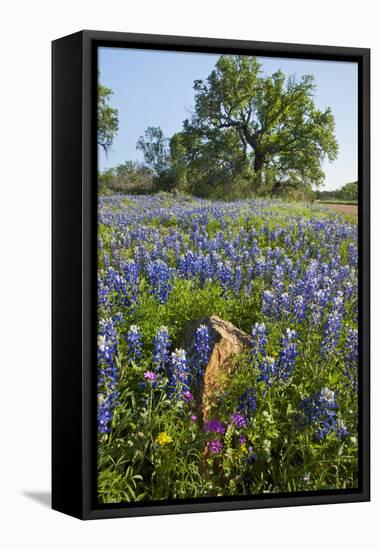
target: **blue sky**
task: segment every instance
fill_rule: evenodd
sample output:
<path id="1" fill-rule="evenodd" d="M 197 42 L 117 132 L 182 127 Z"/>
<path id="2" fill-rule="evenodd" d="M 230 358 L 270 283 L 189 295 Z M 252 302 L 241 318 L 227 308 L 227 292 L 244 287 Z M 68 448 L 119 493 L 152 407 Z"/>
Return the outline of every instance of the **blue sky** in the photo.
<path id="1" fill-rule="evenodd" d="M 99 51 L 99 67 L 102 84 L 114 90 L 110 103 L 119 110 L 119 131 L 107 156 L 100 150 L 99 165 L 100 170 L 114 166 L 128 160 L 142 160 L 142 153 L 136 150 L 136 142 L 148 126 L 160 126 L 167 137 L 181 129 L 182 121 L 189 116 L 194 103 L 193 80 L 198 79 L 205 79 L 210 73 L 218 59 L 219 55 L 101 47 Z M 348 62 L 301 60 L 259 57 L 264 73 L 271 74 L 279 69 L 288 74 L 314 74 L 317 87 L 314 101 L 319 108 L 330 106 L 335 117 L 337 140 L 339 144 L 339 152 L 338 159 L 332 163 L 325 161 L 322 167 L 326 175 L 324 189 L 335 189 L 347 182 L 357 180 L 358 164 L 358 98 L 358 85 L 357 64 Z"/>

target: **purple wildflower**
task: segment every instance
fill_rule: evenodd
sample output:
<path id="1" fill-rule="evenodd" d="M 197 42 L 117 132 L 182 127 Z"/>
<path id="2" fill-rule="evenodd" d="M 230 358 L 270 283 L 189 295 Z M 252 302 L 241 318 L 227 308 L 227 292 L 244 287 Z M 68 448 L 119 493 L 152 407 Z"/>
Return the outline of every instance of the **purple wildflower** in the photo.
<path id="1" fill-rule="evenodd" d="M 151 371 L 146 371 L 144 374 L 144 379 L 149 381 L 150 382 L 155 382 L 157 379 L 157 374 Z"/>
<path id="2" fill-rule="evenodd" d="M 183 397 L 184 397 L 186 401 L 192 401 L 194 398 L 193 394 L 189 391 L 188 390 L 183 392 Z"/>
<path id="3" fill-rule="evenodd" d="M 222 452 L 223 446 L 223 444 L 219 439 L 209 440 L 208 447 L 209 451 L 213 454 L 218 454 Z"/>
<path id="4" fill-rule="evenodd" d="M 234 414 L 233 414 L 231 418 L 231 422 L 238 428 L 242 428 L 248 425 L 246 424 L 248 423 L 246 417 L 238 413 Z"/>
<path id="5" fill-rule="evenodd" d="M 217 433 L 222 435 L 225 433 L 226 429 L 221 422 L 217 419 L 214 419 L 207 422 L 206 421 L 205 427 L 205 431 L 209 433 L 210 432 Z"/>

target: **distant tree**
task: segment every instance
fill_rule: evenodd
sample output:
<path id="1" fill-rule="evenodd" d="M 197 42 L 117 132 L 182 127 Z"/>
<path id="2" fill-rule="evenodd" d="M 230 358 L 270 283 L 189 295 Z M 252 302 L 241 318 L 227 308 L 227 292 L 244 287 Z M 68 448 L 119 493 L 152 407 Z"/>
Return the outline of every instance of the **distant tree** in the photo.
<path id="1" fill-rule="evenodd" d="M 126 176 L 130 176 L 130 175 L 138 172 L 142 174 L 145 173 L 150 173 L 150 169 L 146 166 L 141 163 L 136 162 L 128 160 L 116 166 L 114 170 L 116 175 L 120 177 Z"/>
<path id="2" fill-rule="evenodd" d="M 202 133 L 199 129 L 185 122 L 183 131 L 176 134 L 170 139 L 170 173 L 178 186 L 189 192 L 198 196 L 206 196 L 229 187 L 238 178 L 248 177 L 251 173 L 244 154 L 241 150 L 238 138 L 233 130 L 213 132 L 212 139 L 204 140 Z"/>
<path id="3" fill-rule="evenodd" d="M 117 166 L 99 173 L 98 178 L 99 186 L 102 190 L 107 189 L 107 191 L 131 193 L 145 193 L 153 191 L 154 185 L 152 172 L 146 165 L 131 161 L 125 161 L 124 163 L 117 165 Z"/>
<path id="4" fill-rule="evenodd" d="M 97 106 L 97 144 L 102 147 L 107 155 L 109 151 L 119 127 L 118 110 L 110 106 L 110 97 L 113 93 L 112 90 L 98 83 Z"/>
<path id="5" fill-rule="evenodd" d="M 206 173 L 209 166 L 219 165 L 228 171 L 234 164 L 242 174 L 255 176 L 251 179 L 255 187 L 270 185 L 274 191 L 290 186 L 299 187 L 319 186 L 325 177 L 320 164 L 325 157 L 332 161 L 337 157 L 338 147 L 334 132 L 335 124 L 330 108 L 323 110 L 317 109 L 312 98 L 315 88 L 313 75 L 306 75 L 298 79 L 294 76 L 287 77 L 280 70 L 269 76 L 263 76 L 261 66 L 255 58 L 247 56 L 220 56 L 215 68 L 207 79 L 194 81 L 195 105 L 193 117 L 185 121 L 182 134 L 182 158 L 191 173 L 194 166 Z"/>
<path id="6" fill-rule="evenodd" d="M 358 199 L 358 181 L 347 183 L 343 186 L 338 189 L 334 190 L 316 190 L 316 198 L 320 200 L 332 200 L 349 201 L 356 202 Z"/>
<path id="7" fill-rule="evenodd" d="M 339 191 L 339 195 L 341 199 L 351 201 L 357 201 L 358 199 L 358 182 L 356 181 L 354 182 L 350 182 L 345 184 Z"/>
<path id="8" fill-rule="evenodd" d="M 146 165 L 153 170 L 154 174 L 159 177 L 168 170 L 170 159 L 169 144 L 169 140 L 165 137 L 161 128 L 152 126 L 147 128 L 143 136 L 138 139 L 136 147 L 143 152 Z"/>

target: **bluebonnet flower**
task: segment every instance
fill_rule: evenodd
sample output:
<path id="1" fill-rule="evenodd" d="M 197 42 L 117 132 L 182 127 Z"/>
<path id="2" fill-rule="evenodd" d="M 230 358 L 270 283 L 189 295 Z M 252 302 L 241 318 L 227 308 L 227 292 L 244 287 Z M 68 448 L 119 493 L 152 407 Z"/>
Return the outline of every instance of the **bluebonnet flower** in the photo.
<path id="1" fill-rule="evenodd" d="M 257 406 L 256 390 L 252 387 L 248 387 L 242 394 L 239 398 L 238 401 L 237 411 L 241 414 L 243 414 L 248 418 L 250 418 L 256 410 Z"/>
<path id="2" fill-rule="evenodd" d="M 328 315 L 324 330 L 324 337 L 321 346 L 321 352 L 324 357 L 332 353 L 335 349 L 337 345 L 339 340 L 342 322 L 342 311 L 334 310 Z"/>
<path id="3" fill-rule="evenodd" d="M 282 293 L 279 299 L 279 306 L 281 314 L 285 316 L 289 315 L 291 307 L 291 303 L 289 294 L 287 292 L 283 293 Z"/>
<path id="4" fill-rule="evenodd" d="M 234 278 L 234 290 L 237 295 L 239 293 L 241 289 L 242 275 L 242 270 L 241 266 L 237 265 L 235 269 Z"/>
<path id="5" fill-rule="evenodd" d="M 251 340 L 252 348 L 252 355 L 254 359 L 258 354 L 264 355 L 265 351 L 265 347 L 268 341 L 267 336 L 267 331 L 266 327 L 264 323 L 258 323 L 256 322 L 252 330 L 252 336 Z"/>
<path id="6" fill-rule="evenodd" d="M 116 363 L 117 349 L 117 338 L 114 319 L 101 319 L 99 323 L 98 334 L 97 356 L 98 358 L 98 385 L 101 386 L 101 385 L 105 386 L 107 391 L 114 390 L 117 384 L 118 372 Z"/>
<path id="7" fill-rule="evenodd" d="M 339 425 L 337 429 L 337 434 L 338 438 L 340 441 L 350 435 L 350 433 L 347 429 L 344 424 L 339 423 Z"/>
<path id="8" fill-rule="evenodd" d="M 280 350 L 278 360 L 273 362 L 271 358 L 266 358 L 266 362 L 262 362 L 260 366 L 261 374 L 261 379 L 266 381 L 270 385 L 272 384 L 272 380 L 270 380 L 270 374 L 273 379 L 280 380 L 284 382 L 287 382 L 291 375 L 294 367 L 297 354 L 295 339 L 297 335 L 296 331 L 287 328 L 287 329 L 282 338 Z"/>
<path id="9" fill-rule="evenodd" d="M 352 265 L 356 266 L 358 263 L 358 250 L 357 246 L 353 243 L 350 243 L 348 247 L 348 249 L 349 259 Z"/>
<path id="10" fill-rule="evenodd" d="M 274 358 L 269 356 L 265 356 L 259 363 L 260 374 L 257 381 L 265 381 L 268 386 L 272 386 L 274 380 L 276 375 L 276 363 Z"/>
<path id="11" fill-rule="evenodd" d="M 169 367 L 168 386 L 170 396 L 174 396 L 180 401 L 183 397 L 184 392 L 189 391 L 189 375 L 190 373 L 187 361 L 185 350 L 181 349 L 176 349 L 171 355 Z"/>
<path id="12" fill-rule="evenodd" d="M 115 324 L 113 319 L 101 319 L 99 323 L 98 338 L 98 359 L 103 360 L 109 364 L 113 361 L 115 352 L 117 351 L 117 338 L 115 328 Z"/>
<path id="13" fill-rule="evenodd" d="M 290 234 L 286 234 L 288 235 L 285 235 L 284 239 L 284 243 L 288 248 L 290 247 L 292 243 L 292 239 Z"/>
<path id="14" fill-rule="evenodd" d="M 107 299 L 109 291 L 108 287 L 105 285 L 103 280 L 101 276 L 99 275 L 98 274 L 97 285 L 97 299 L 98 305 L 104 305 L 107 303 Z"/>
<path id="15" fill-rule="evenodd" d="M 127 351 L 128 355 L 133 361 L 137 361 L 142 355 L 142 350 L 141 333 L 140 328 L 136 325 L 131 325 L 128 332 L 126 337 L 127 345 Z"/>
<path id="16" fill-rule="evenodd" d="M 272 285 L 275 289 L 278 294 L 282 294 L 284 291 L 284 270 L 282 266 L 278 264 L 275 268 L 272 280 Z"/>
<path id="17" fill-rule="evenodd" d="M 278 359 L 276 360 L 272 357 L 263 357 L 259 363 L 260 376 L 259 376 L 258 381 L 264 381 L 269 387 L 276 381 L 288 382 L 294 368 L 297 354 L 296 344 L 294 341 L 297 336 L 297 332 L 288 328 L 282 337 L 281 346 Z"/>
<path id="18" fill-rule="evenodd" d="M 195 351 L 194 355 L 196 375 L 197 381 L 200 381 L 203 377 L 205 368 L 209 361 L 211 351 L 209 330 L 206 325 L 200 325 L 196 330 L 195 334 L 194 351 Z"/>
<path id="19" fill-rule="evenodd" d="M 262 255 L 256 257 L 254 267 L 254 274 L 257 276 L 263 276 L 266 271 L 266 261 L 264 256 Z"/>
<path id="20" fill-rule="evenodd" d="M 97 416 L 98 424 L 98 432 L 103 434 L 108 433 L 110 429 L 109 425 L 113 417 L 110 400 L 101 394 L 99 394 L 98 399 L 98 412 Z"/>
<path id="21" fill-rule="evenodd" d="M 113 410 L 116 404 L 120 392 L 113 391 L 107 394 L 98 393 L 98 409 L 97 416 L 98 432 L 102 434 L 109 433 L 110 431 L 110 424 L 112 420 L 113 416 Z"/>
<path id="22" fill-rule="evenodd" d="M 274 317 L 274 319 L 277 315 L 277 303 L 274 295 L 272 291 L 268 290 L 263 291 L 262 300 L 262 313 L 270 317 Z"/>
<path id="23" fill-rule="evenodd" d="M 328 388 L 325 387 L 315 395 L 306 398 L 301 401 L 300 406 L 304 414 L 306 424 L 314 426 L 316 430 L 316 436 L 318 440 L 322 440 L 330 433 L 338 430 L 338 422 L 336 414 L 336 410 L 338 406 L 336 401 L 334 392 Z"/>
<path id="24" fill-rule="evenodd" d="M 305 318 L 306 305 L 303 296 L 299 295 L 294 299 L 293 306 L 294 314 L 297 321 L 300 322 Z"/>
<path id="25" fill-rule="evenodd" d="M 349 328 L 347 334 L 345 347 L 344 354 L 344 368 L 343 373 L 347 378 L 349 382 L 353 387 L 356 392 L 358 388 L 358 354 L 359 350 L 358 343 L 358 333 L 357 329 Z"/>
<path id="26" fill-rule="evenodd" d="M 223 290 L 226 291 L 230 289 L 233 285 L 233 275 L 231 265 L 229 261 L 224 262 L 219 262 L 217 266 L 217 277 L 220 283 Z"/>
<path id="27" fill-rule="evenodd" d="M 169 358 L 169 350 L 171 342 L 170 340 L 168 328 L 164 326 L 160 326 L 158 330 L 155 337 L 154 342 L 154 352 L 153 359 L 155 366 L 156 370 L 165 369 L 168 364 Z"/>
<path id="28" fill-rule="evenodd" d="M 137 302 L 138 296 L 139 272 L 138 266 L 136 262 L 130 259 L 124 266 L 125 283 L 126 299 L 127 305 L 132 306 Z"/>
<path id="29" fill-rule="evenodd" d="M 112 293 L 113 299 L 118 303 L 125 305 L 128 303 L 127 297 L 126 284 L 125 280 L 122 274 L 117 271 L 111 266 L 109 266 L 106 271 L 105 276 L 105 282 L 108 289 L 108 294 Z"/>
<path id="30" fill-rule="evenodd" d="M 257 460 L 257 456 L 254 450 L 254 447 L 250 445 L 247 450 L 248 452 L 247 456 L 246 457 L 246 462 L 251 465 L 253 462 Z"/>
<path id="31" fill-rule="evenodd" d="M 152 287 L 152 292 L 158 299 L 161 304 L 166 302 L 170 293 L 172 289 L 173 274 L 172 270 L 164 261 L 160 260 L 150 261 L 147 266 L 146 270 L 149 283 Z"/>

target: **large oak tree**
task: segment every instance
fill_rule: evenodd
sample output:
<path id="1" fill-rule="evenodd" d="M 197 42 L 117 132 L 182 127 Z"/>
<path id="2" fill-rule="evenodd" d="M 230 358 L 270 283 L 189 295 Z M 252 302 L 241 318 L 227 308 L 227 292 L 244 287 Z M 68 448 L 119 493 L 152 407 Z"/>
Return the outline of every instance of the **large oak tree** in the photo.
<path id="1" fill-rule="evenodd" d="M 256 58 L 245 56 L 221 56 L 212 72 L 206 80 L 198 80 L 194 82 L 195 104 L 193 116 L 184 122 L 183 131 L 172 138 L 173 160 L 178 164 L 183 163 L 187 166 L 189 177 L 202 169 L 205 177 L 207 170 L 211 178 L 218 161 L 221 175 L 223 164 L 250 178 L 255 186 L 270 185 L 275 189 L 281 189 L 286 186 L 301 187 L 319 186 L 323 180 L 322 161 L 326 158 L 331 161 L 337 158 L 338 146 L 335 135 L 335 123 L 330 107 L 323 110 L 316 108 L 313 97 L 316 88 L 313 75 L 306 75 L 299 78 L 293 75 L 288 77 L 280 70 L 269 76 L 264 75 Z"/>

